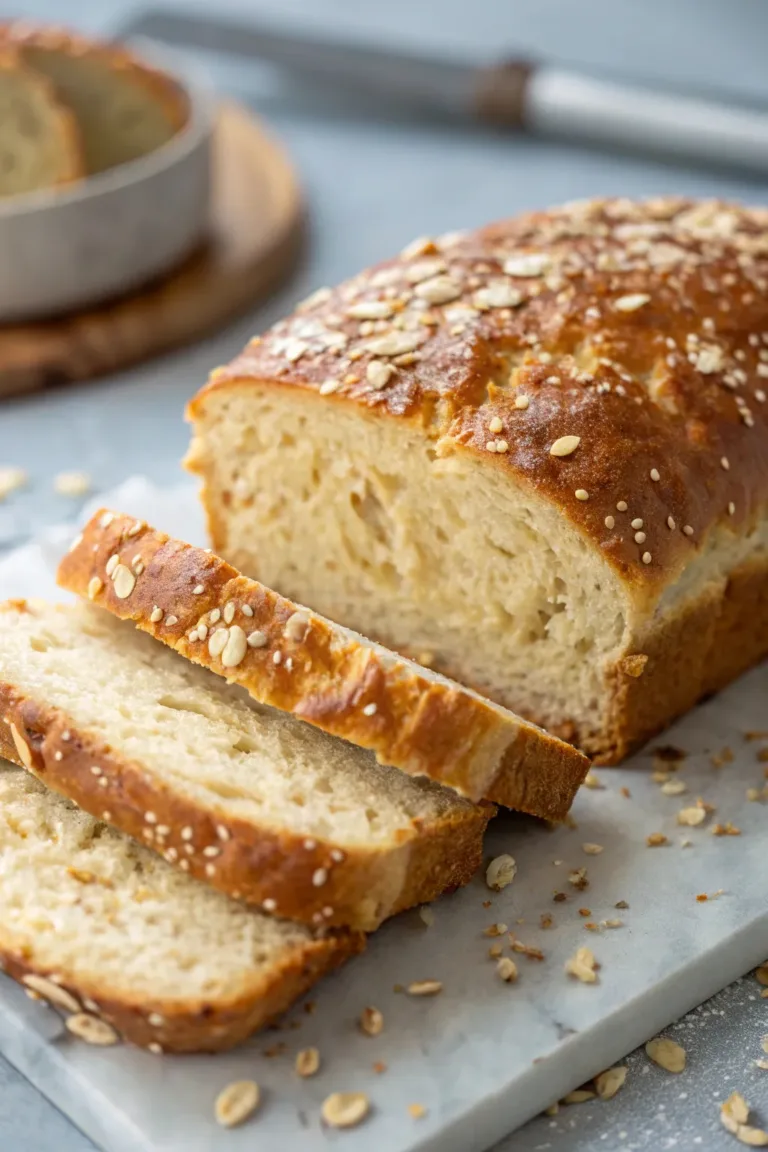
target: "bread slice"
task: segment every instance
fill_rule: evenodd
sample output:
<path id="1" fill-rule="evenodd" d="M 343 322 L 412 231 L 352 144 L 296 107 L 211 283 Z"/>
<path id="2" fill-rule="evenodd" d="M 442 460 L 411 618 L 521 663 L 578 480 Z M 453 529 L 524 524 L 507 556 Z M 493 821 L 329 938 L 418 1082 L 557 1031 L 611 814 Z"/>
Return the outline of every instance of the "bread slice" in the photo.
<path id="1" fill-rule="evenodd" d="M 82 136 L 87 173 L 94 174 L 145 155 L 168 142 L 184 124 L 189 114 L 187 98 L 173 79 L 144 65 L 126 49 L 86 39 L 59 29 L 18 23 L 5 26 L 0 32 L 0 39 L 18 49 L 25 63 L 53 85 L 61 101 L 72 111 Z"/>
<path id="2" fill-rule="evenodd" d="M 151 852 L 49 790 L 23 770 L 0 761 L 0 966 L 29 991 L 68 1013 L 84 1013 L 109 1023 L 124 1040 L 165 1053 L 227 1050 L 276 1017 L 321 976 L 364 945 L 364 936 L 341 932 L 315 937 L 309 929 L 251 910 L 178 872 Z"/>
<path id="3" fill-rule="evenodd" d="M 46 80 L 24 65 L 15 50 L 0 47 L 0 198 L 63 185 L 84 175 L 79 134 L 72 114 L 57 101 L 53 88 Z"/>
<path id="4" fill-rule="evenodd" d="M 130 518 L 103 510 L 94 516 L 61 563 L 57 577 L 62 587 L 88 597 L 122 619 L 128 619 L 186 657 L 243 686 L 255 700 L 285 710 L 331 734 L 375 752 L 378 760 L 414 775 L 426 775 L 474 799 L 486 798 L 542 817 L 563 819 L 589 765 L 583 754 L 482 697 L 294 603 L 242 574 L 209 551 L 189 546 Z"/>
<path id="5" fill-rule="evenodd" d="M 275 710 L 253 704 L 245 692 L 185 660 L 130 626 L 87 604 L 59 607 L 12 602 L 0 607 L 0 755 L 20 763 L 94 815 L 145 842 L 178 867 L 235 897 L 296 921 L 373 929 L 387 916 L 467 882 L 481 863 L 483 832 L 494 807 L 474 805 L 438 785 L 377 764 L 374 756 Z"/>

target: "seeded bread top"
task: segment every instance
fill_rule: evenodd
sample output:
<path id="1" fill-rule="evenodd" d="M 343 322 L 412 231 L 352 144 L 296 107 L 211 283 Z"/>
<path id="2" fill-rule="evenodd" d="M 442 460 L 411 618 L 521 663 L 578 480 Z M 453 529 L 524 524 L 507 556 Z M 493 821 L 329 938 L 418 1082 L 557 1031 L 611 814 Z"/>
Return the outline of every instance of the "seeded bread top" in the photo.
<path id="1" fill-rule="evenodd" d="M 471 449 L 553 499 L 636 591 L 654 594 L 692 561 L 715 524 L 746 534 L 768 496 L 768 210 L 662 197 L 641 203 L 622 199 L 576 203 L 467 232 L 417 240 L 395 258 L 337 287 L 318 291 L 263 337 L 254 339 L 228 367 L 215 369 L 208 385 L 189 407 L 192 420 L 204 419 L 209 395 L 235 381 L 257 380 L 312 390 L 332 403 L 353 400 L 372 415 L 385 415 L 420 423 L 439 455 Z"/>

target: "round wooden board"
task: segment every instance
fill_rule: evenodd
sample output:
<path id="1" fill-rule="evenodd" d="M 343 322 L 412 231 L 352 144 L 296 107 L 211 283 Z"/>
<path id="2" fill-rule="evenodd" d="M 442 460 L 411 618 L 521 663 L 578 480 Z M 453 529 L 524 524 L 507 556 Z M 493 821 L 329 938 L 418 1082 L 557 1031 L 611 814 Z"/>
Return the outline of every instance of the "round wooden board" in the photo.
<path id="1" fill-rule="evenodd" d="M 194 341 L 237 315 L 271 288 L 291 269 L 301 247 L 304 217 L 302 199 L 294 170 L 282 149 L 247 110 L 235 104 L 224 104 L 220 109 L 214 137 L 213 160 L 213 194 L 211 236 L 205 248 L 175 272 L 129 296 L 81 313 L 45 321 L 0 327 L 0 397 L 111 372 L 184 343 Z"/>

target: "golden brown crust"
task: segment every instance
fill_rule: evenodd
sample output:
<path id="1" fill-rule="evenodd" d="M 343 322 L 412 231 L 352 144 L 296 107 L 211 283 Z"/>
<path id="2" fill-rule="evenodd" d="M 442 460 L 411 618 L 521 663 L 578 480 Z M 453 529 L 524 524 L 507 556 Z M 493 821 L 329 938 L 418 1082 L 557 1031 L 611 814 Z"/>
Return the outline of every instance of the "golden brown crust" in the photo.
<path id="1" fill-rule="evenodd" d="M 77 976 L 36 964 L 34 955 L 22 955 L 4 947 L 0 938 L 0 966 L 14 979 L 23 984 L 24 976 L 55 977 L 54 983 L 80 1003 L 84 1011 L 110 1023 L 123 1040 L 158 1053 L 212 1053 L 228 1050 L 273 1021 L 324 975 L 364 949 L 365 939 L 362 934 L 341 932 L 303 941 L 290 950 L 286 947 L 282 961 L 272 966 L 268 975 L 255 975 L 247 987 L 228 999 L 221 997 L 199 1002 L 166 1001 L 161 998 L 131 1003 L 100 982 L 89 983 Z"/>
<path id="2" fill-rule="evenodd" d="M 607 732 L 578 734 L 579 743 L 593 754 L 597 764 L 616 764 L 700 701 L 726 685 L 768 655 L 768 562 L 764 559 L 750 560 L 730 574 L 725 594 L 718 588 L 709 591 L 658 626 L 644 645 L 645 664 L 639 677 L 628 675 L 621 667 L 613 670 L 614 692 L 612 706 L 612 722 Z"/>
<path id="3" fill-rule="evenodd" d="M 548 497 L 619 573 L 638 603 L 652 601 L 694 559 L 711 529 L 722 522 L 747 533 L 768 499 L 768 322 L 764 305 L 768 283 L 768 210 L 669 198 L 644 202 L 596 201 L 528 215 L 474 232 L 427 241 L 332 291 L 325 290 L 248 347 L 226 368 L 218 369 L 188 409 L 192 421 L 203 420 L 209 391 L 252 384 L 320 390 L 327 404 L 356 404 L 380 416 L 418 423 L 442 455 L 465 449 Z M 565 435 L 581 437 L 575 452 L 563 458 L 549 454 L 552 442 Z M 393 373 L 382 387 L 368 378 L 372 359 Z M 642 519 L 644 539 L 636 539 L 633 519 Z M 491 432 L 492 419 L 500 420 L 501 431 Z"/>
<path id="4" fill-rule="evenodd" d="M 375 752 L 379 761 L 415 775 L 426 775 L 475 799 L 484 797 L 553 821 L 564 818 L 589 766 L 586 758 L 569 746 L 457 685 L 432 680 L 394 654 L 383 654 L 360 644 L 355 636 L 243 575 L 212 553 L 177 541 L 129 517 L 101 510 L 93 517 L 59 566 L 58 583 L 139 627 L 187 658 L 244 687 L 257 700 L 291 713 L 329 733 Z M 210 638 L 229 624 L 265 638 L 263 647 L 245 647 L 238 665 L 225 667 Z M 107 567 L 114 568 L 115 558 L 132 574 L 138 573 L 130 594 L 121 598 Z M 249 607 L 253 616 L 243 614 L 243 604 Z M 233 616 L 224 618 L 227 604 Z"/>
<path id="5" fill-rule="evenodd" d="M 168 862 L 230 896 L 280 916 L 316 926 L 337 925 L 372 931 L 382 920 L 414 904 L 436 899 L 444 890 L 466 884 L 481 864 L 484 831 L 494 810 L 492 804 L 462 806 L 427 826 L 415 818 L 398 845 L 373 845 L 350 852 L 329 841 L 314 839 L 201 810 L 195 803 L 172 791 L 114 748 L 107 747 L 98 735 L 78 727 L 64 712 L 18 690 L 13 684 L 0 681 L 0 755 L 29 769 L 49 787 L 162 855 Z M 23 602 L 10 602 L 0 610 L 27 610 Z"/>
<path id="6" fill-rule="evenodd" d="M 174 132 L 180 131 L 189 119 L 189 100 L 183 89 L 173 77 L 145 63 L 126 47 L 115 42 L 98 41 L 78 34 L 64 27 L 24 21 L 13 21 L 0 24 L 0 42 L 22 50 L 27 47 L 57 51 L 73 56 L 97 56 L 114 70 L 129 75 L 134 83 L 146 89 L 160 107 Z"/>

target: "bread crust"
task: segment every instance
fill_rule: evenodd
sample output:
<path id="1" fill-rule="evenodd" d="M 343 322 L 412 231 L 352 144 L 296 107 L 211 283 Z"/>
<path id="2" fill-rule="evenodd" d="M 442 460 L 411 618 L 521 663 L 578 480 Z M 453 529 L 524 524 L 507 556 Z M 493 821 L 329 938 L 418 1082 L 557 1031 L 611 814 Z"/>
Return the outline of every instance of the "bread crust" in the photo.
<path id="1" fill-rule="evenodd" d="M 761 333 L 767 328 L 764 299 L 768 273 L 768 209 L 667 197 L 645 202 L 598 200 L 525 215 L 462 234 L 428 241 L 311 300 L 246 347 L 229 365 L 213 370 L 208 383 L 188 405 L 189 420 L 202 421 L 210 392 L 248 384 L 306 389 L 321 395 L 325 404 L 353 404 L 377 416 L 414 422 L 443 454 L 461 446 L 556 503 L 563 516 L 605 557 L 639 601 L 658 593 L 693 559 L 709 531 L 718 523 L 745 532 L 768 500 L 768 403 L 756 395 L 768 391 Z M 392 357 L 370 350 L 371 341 L 404 331 L 394 325 L 413 295 L 413 265 L 438 260 L 461 289 L 448 304 L 420 311 L 431 323 L 415 325 L 415 352 Z M 359 301 L 384 301 L 386 286 L 398 299 L 391 318 L 372 333 L 348 311 Z M 477 293 L 499 278 L 521 296 L 518 306 L 476 306 Z M 378 355 L 395 371 L 385 388 L 374 388 L 367 379 L 367 365 Z M 505 274 L 504 265 L 532 253 L 542 258 L 543 273 Z M 548 448 L 566 434 L 582 438 L 578 448 L 566 458 L 552 457 Z M 687 339 L 702 318 L 713 320 L 712 336 Z M 638 545 L 628 521 L 643 518 L 647 540 Z M 502 436 L 507 446 L 504 452 L 487 449 Z M 519 394 L 530 397 L 527 409 L 514 406 Z M 632 503 L 627 514 L 616 513 L 620 499 Z M 502 421 L 500 433 L 488 431 L 494 416 Z M 330 379 L 337 385 L 331 393 L 319 393 Z M 595 352 L 589 371 L 580 366 Z"/>
<path id="2" fill-rule="evenodd" d="M 551 820 L 563 820 L 588 769 L 588 760 L 570 746 L 456 684 L 432 680 L 394 654 L 365 647 L 351 633 L 248 578 L 209 551 L 189 546 L 129 517 L 103 510 L 94 515 L 58 568 L 58 584 L 98 604 L 123 620 L 129 620 L 188 659 L 246 688 L 256 700 L 289 712 L 330 734 L 375 752 L 378 760 L 414 775 L 425 775 L 475 800 L 485 798 Z M 230 668 L 208 649 L 211 634 L 227 625 L 223 618 L 211 623 L 211 612 L 222 613 L 227 603 L 237 609 L 232 619 L 250 635 L 258 630 L 264 637 L 264 647 L 247 648 L 241 662 Z M 121 599 L 107 569 L 115 557 L 130 570 L 141 567 L 131 594 Z M 196 628 L 204 620 L 207 636 L 199 640 Z M 250 618 L 242 613 L 243 603 L 253 609 Z"/>
<path id="3" fill-rule="evenodd" d="M 324 975 L 364 949 L 365 939 L 362 934 L 348 932 L 330 933 L 298 944 L 292 950 L 286 946 L 284 958 L 267 974 L 253 975 L 234 995 L 196 1002 L 169 1001 L 160 997 L 134 1003 L 110 989 L 108 981 L 87 981 L 76 974 L 36 963 L 33 948 L 28 955 L 22 955 L 3 940 L 0 932 L 0 966 L 15 980 L 23 984 L 25 976 L 35 976 L 50 980 L 81 1003 L 84 1011 L 110 1023 L 123 1040 L 158 1053 L 214 1053 L 230 1049 L 275 1020 Z"/>
<path id="4" fill-rule="evenodd" d="M 243 389 L 302 391 L 311 428 L 314 404 L 355 406 L 370 419 L 403 421 L 432 443 L 438 457 L 460 452 L 546 498 L 619 577 L 636 653 L 650 658 L 640 677 L 627 676 L 624 661 L 606 670 L 606 690 L 613 698 L 600 730 L 566 720 L 557 730 L 603 762 L 614 763 L 708 692 L 768 654 L 761 577 L 748 571 L 757 558 L 730 574 L 726 595 L 706 593 L 669 613 L 657 611 L 664 597 L 696 563 L 707 568 L 707 548 L 716 532 L 739 543 L 764 525 L 768 500 L 768 210 L 711 201 L 662 198 L 649 201 L 599 200 L 526 215 L 472 232 L 426 241 L 334 290 L 321 293 L 249 346 L 230 365 L 217 369 L 187 410 L 200 435 L 187 466 L 204 478 L 203 499 L 214 546 L 224 547 L 226 510 L 213 482 L 214 462 L 205 457 L 209 401 Z M 433 261 L 458 290 L 448 303 L 417 310 L 418 262 Z M 414 352 L 389 356 L 376 341 L 411 334 Z M 361 322 L 354 309 L 391 301 L 387 319 Z M 383 388 L 369 381 L 369 366 L 376 357 L 393 371 Z M 549 451 L 561 437 L 579 437 L 577 448 L 562 457 Z"/>
<path id="5" fill-rule="evenodd" d="M 370 932 L 386 918 L 414 904 L 433 900 L 446 890 L 466 884 L 481 865 L 484 830 L 495 809 L 490 804 L 465 805 L 428 825 L 415 818 L 397 845 L 373 845 L 350 852 L 334 844 L 204 811 L 145 772 L 143 766 L 105 744 L 99 735 L 77 726 L 63 711 L 25 693 L 8 681 L 0 681 L 0 755 L 29 769 L 49 787 L 162 855 L 168 862 L 230 896 L 288 919 L 316 926 L 347 926 Z M 0 606 L 0 611 L 27 611 L 26 603 L 16 601 Z"/>

